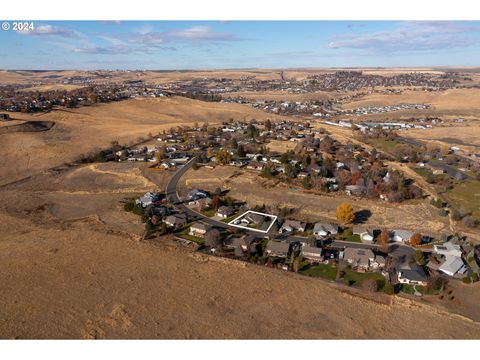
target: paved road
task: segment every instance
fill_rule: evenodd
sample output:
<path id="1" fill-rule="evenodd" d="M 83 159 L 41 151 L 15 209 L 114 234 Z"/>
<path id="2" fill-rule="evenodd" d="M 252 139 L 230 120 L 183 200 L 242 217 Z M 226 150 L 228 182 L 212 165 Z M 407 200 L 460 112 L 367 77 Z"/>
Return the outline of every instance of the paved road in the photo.
<path id="1" fill-rule="evenodd" d="M 354 247 L 352 248 L 374 249 L 374 250 L 378 248 L 379 246 L 375 244 L 371 244 L 354 242 L 338 240 L 334 240 L 332 241 L 326 241 L 324 242 L 325 246 L 337 248 Z M 289 241 L 304 241 L 308 238 L 296 236 L 288 236 Z"/>

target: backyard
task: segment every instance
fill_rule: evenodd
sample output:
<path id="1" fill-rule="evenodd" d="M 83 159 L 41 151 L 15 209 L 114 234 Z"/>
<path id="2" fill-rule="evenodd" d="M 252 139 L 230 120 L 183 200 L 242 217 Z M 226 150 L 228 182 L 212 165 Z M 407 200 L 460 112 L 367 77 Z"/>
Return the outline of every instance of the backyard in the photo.
<path id="1" fill-rule="evenodd" d="M 372 279 L 377 282 L 378 290 L 382 290 L 385 285 L 385 279 L 382 274 L 374 272 L 370 272 L 364 273 L 356 272 L 348 268 L 345 271 L 344 279 L 346 284 L 350 286 L 361 287 L 364 280 L 368 279 Z"/>

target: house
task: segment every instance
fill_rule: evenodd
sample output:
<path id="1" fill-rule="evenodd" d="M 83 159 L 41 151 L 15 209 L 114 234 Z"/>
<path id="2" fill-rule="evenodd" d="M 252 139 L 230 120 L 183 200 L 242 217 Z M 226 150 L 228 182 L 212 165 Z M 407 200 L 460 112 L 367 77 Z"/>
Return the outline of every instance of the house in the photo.
<path id="1" fill-rule="evenodd" d="M 220 206 L 217 211 L 216 214 L 218 216 L 223 218 L 227 218 L 233 215 L 235 212 L 233 208 L 226 206 Z"/>
<path id="2" fill-rule="evenodd" d="M 208 197 L 208 193 L 204 191 L 196 189 L 192 189 L 187 195 L 187 200 L 192 201 Z"/>
<path id="3" fill-rule="evenodd" d="M 156 193 L 151 192 L 147 192 L 141 197 L 135 201 L 135 203 L 141 205 L 142 208 L 146 208 L 146 207 L 151 205 L 156 201 L 158 197 Z"/>
<path id="4" fill-rule="evenodd" d="M 317 247 L 307 246 L 309 245 L 303 245 L 301 249 L 301 256 L 306 259 L 317 261 L 321 261 L 322 259 L 322 249 Z"/>
<path id="5" fill-rule="evenodd" d="M 243 241 L 242 237 L 238 237 L 238 236 L 233 235 L 228 237 L 224 241 L 224 246 L 229 249 L 235 249 L 239 248 L 243 250 L 242 244 L 243 246 Z"/>
<path id="6" fill-rule="evenodd" d="M 197 222 L 195 222 L 190 226 L 189 235 L 194 236 L 200 237 L 204 237 L 207 232 L 211 227 L 210 225 L 207 225 L 203 223 Z"/>
<path id="7" fill-rule="evenodd" d="M 285 233 L 285 232 L 289 233 L 295 231 L 304 232 L 306 228 L 306 224 L 307 223 L 296 220 L 286 219 L 288 220 L 285 220 L 281 227 L 279 231 L 281 233 Z"/>
<path id="8" fill-rule="evenodd" d="M 359 226 L 353 226 L 352 233 L 359 236 L 362 242 L 372 242 L 374 238 L 373 236 L 373 232 L 366 229 L 366 228 Z"/>
<path id="9" fill-rule="evenodd" d="M 407 230 L 392 230 L 390 235 L 391 239 L 392 240 L 396 242 L 401 242 L 405 243 L 409 241 L 411 241 L 410 240 L 414 234 L 414 232 Z"/>
<path id="10" fill-rule="evenodd" d="M 182 214 L 175 214 L 173 215 L 167 216 L 164 220 L 165 224 L 168 226 L 173 227 L 177 227 L 181 226 L 186 225 L 187 221 L 187 219 L 186 215 Z"/>
<path id="11" fill-rule="evenodd" d="M 434 253 L 445 256 L 460 257 L 462 256 L 462 251 L 460 245 L 452 243 L 453 242 L 447 242 L 441 245 L 434 245 L 433 248 Z"/>
<path id="12" fill-rule="evenodd" d="M 358 196 L 363 195 L 366 191 L 366 187 L 361 185 L 347 185 L 345 188 L 346 193 L 349 195 L 354 195 Z"/>
<path id="13" fill-rule="evenodd" d="M 290 246 L 291 245 L 285 242 L 269 241 L 266 246 L 265 251 L 268 256 L 285 257 L 287 257 L 289 252 Z"/>
<path id="14" fill-rule="evenodd" d="M 438 268 L 438 270 L 452 277 L 458 274 L 461 275 L 465 274 L 467 272 L 467 268 L 463 261 L 461 257 L 447 255 L 446 258 L 445 262 Z"/>
<path id="15" fill-rule="evenodd" d="M 313 234 L 317 237 L 325 237 L 329 235 L 337 235 L 338 233 L 339 228 L 337 224 L 323 223 L 319 222 L 314 224 Z"/>
<path id="16" fill-rule="evenodd" d="M 263 169 L 264 165 L 263 163 L 255 161 L 250 161 L 247 166 L 247 169 L 249 169 L 261 171 Z"/>
<path id="17" fill-rule="evenodd" d="M 256 251 L 255 247 L 257 243 L 258 245 L 259 239 L 253 235 L 249 234 L 246 234 L 241 237 L 242 241 L 242 242 L 241 246 L 243 251 L 255 252 Z"/>
<path id="18" fill-rule="evenodd" d="M 207 196 L 208 197 L 198 199 L 194 201 L 190 201 L 189 204 L 195 206 L 200 209 L 206 209 L 210 207 L 212 202 L 212 200 L 211 198 Z"/>
<path id="19" fill-rule="evenodd" d="M 427 284 L 427 277 L 424 271 L 421 267 L 417 267 L 413 269 L 400 269 L 397 271 L 397 275 L 399 283 L 405 284 L 416 285 L 426 286 Z"/>
<path id="20" fill-rule="evenodd" d="M 253 224 L 258 225 L 262 224 L 265 220 L 265 216 L 264 216 L 260 214 L 250 212 L 250 213 L 245 216 L 242 220 L 242 222 L 244 218 L 247 222 L 248 220 L 248 224 L 253 223 Z"/>
<path id="21" fill-rule="evenodd" d="M 365 271 L 369 269 L 371 263 L 373 263 L 375 259 L 375 256 L 372 250 L 368 249 L 354 248 L 350 248 L 346 247 L 344 251 L 343 258 L 347 263 L 351 264 L 353 268 L 357 268 L 357 269 Z"/>

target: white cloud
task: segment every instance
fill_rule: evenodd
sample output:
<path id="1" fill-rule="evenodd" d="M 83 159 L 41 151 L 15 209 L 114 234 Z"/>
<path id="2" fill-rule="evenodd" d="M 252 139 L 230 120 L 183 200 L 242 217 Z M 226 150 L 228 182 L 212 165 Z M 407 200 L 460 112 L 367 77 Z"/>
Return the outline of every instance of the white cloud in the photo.
<path id="1" fill-rule="evenodd" d="M 78 34 L 73 31 L 69 29 L 54 26 L 50 25 L 40 25 L 31 30 L 25 30 L 17 31 L 17 33 L 22 35 L 37 36 L 56 36 L 73 38 L 74 37 L 78 37 Z"/>
<path id="2" fill-rule="evenodd" d="M 437 50 L 471 46 L 480 43 L 480 38 L 478 34 L 480 27 L 476 26 L 466 25 L 462 23 L 443 21 L 416 21 L 412 22 L 403 22 L 393 29 L 373 32 L 347 34 L 334 36 L 326 47 L 330 49 L 350 48 L 351 49 L 365 49 L 373 52 L 396 53 L 406 51 L 410 52 L 414 51 Z"/>

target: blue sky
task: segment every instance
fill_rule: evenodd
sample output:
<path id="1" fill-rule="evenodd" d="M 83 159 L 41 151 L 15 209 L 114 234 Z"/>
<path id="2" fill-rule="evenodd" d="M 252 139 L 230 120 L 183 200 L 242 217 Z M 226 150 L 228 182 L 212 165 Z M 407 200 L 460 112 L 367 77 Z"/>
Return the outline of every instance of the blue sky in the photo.
<path id="1" fill-rule="evenodd" d="M 428 21 L 423 22 L 401 21 L 172 21 L 67 21 L 34 21 L 35 30 L 18 32 L 11 30 L 0 32 L 0 69 L 181 69 L 319 67 L 458 66 L 480 66 L 480 22 Z"/>

